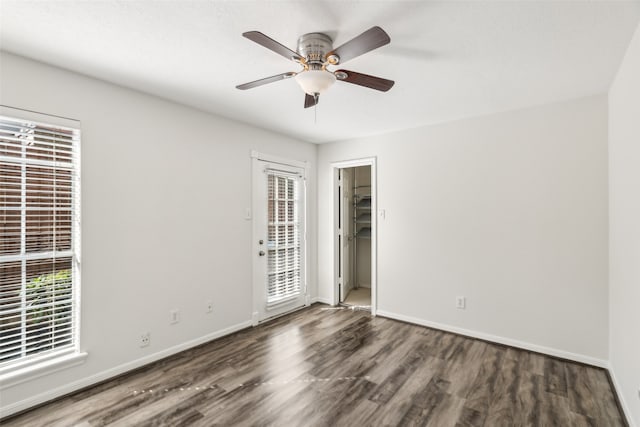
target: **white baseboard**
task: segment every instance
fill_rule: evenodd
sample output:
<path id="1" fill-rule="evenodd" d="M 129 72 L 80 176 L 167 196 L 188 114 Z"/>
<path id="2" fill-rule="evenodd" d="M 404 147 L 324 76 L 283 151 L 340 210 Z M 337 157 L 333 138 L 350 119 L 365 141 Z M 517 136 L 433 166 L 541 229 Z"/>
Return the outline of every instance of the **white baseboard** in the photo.
<path id="1" fill-rule="evenodd" d="M 615 372 L 612 365 L 609 363 L 608 370 L 610 375 L 613 383 L 614 390 L 620 402 L 623 411 L 627 421 L 629 423 L 629 427 L 637 427 L 634 422 L 630 408 L 627 403 L 624 395 L 622 392 L 622 388 L 616 377 Z"/>
<path id="2" fill-rule="evenodd" d="M 608 369 L 609 365 L 608 361 L 584 355 L 569 352 L 561 350 L 499 336 L 462 328 L 398 314 L 381 310 L 377 310 L 376 315 L 402 321 L 432 328 L 493 342 L 557 357 Z"/>
<path id="3" fill-rule="evenodd" d="M 132 361 L 68 384 L 56 388 L 20 401 L 7 405 L 3 404 L 0 408 L 0 419 L 73 392 L 119 375 L 188 349 L 246 328 L 252 326 L 251 320 L 243 322 L 198 338 L 177 345 Z"/>
<path id="4" fill-rule="evenodd" d="M 311 303 L 316 303 L 316 302 L 325 304 L 329 305 L 333 305 L 333 302 L 328 298 L 319 297 L 315 297 L 311 299 Z"/>

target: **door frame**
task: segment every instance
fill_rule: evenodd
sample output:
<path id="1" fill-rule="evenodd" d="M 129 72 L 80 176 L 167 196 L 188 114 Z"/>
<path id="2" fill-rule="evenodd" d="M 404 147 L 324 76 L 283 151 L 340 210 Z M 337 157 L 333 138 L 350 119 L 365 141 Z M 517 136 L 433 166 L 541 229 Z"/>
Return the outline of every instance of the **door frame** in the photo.
<path id="1" fill-rule="evenodd" d="M 257 178 L 255 174 L 258 169 L 259 162 L 275 164 L 302 169 L 303 173 L 303 188 L 304 194 L 303 213 L 303 233 L 301 237 L 303 241 L 301 265 L 302 281 L 304 288 L 303 299 L 304 297 L 304 306 L 310 306 L 310 297 L 308 283 L 308 268 L 307 264 L 308 258 L 308 206 L 306 180 L 309 174 L 310 167 L 309 162 L 285 158 L 255 151 L 251 151 L 251 180 L 252 184 L 251 191 L 251 212 L 252 226 L 251 243 L 250 247 L 252 263 L 252 310 L 251 317 L 253 326 L 257 325 L 261 322 L 271 318 L 260 319 L 260 315 L 261 309 L 260 304 L 264 302 L 264 298 L 261 297 L 261 293 L 265 289 L 259 289 L 257 285 L 259 272 L 257 267 L 258 247 L 257 243 L 262 237 L 259 232 L 255 214 L 258 210 L 255 187 Z M 274 318 L 280 316 L 275 314 Z"/>
<path id="2" fill-rule="evenodd" d="M 339 195 L 338 186 L 338 170 L 340 169 L 363 166 L 371 166 L 371 194 L 372 200 L 371 217 L 372 225 L 371 248 L 371 315 L 375 317 L 377 309 L 377 229 L 378 225 L 377 194 L 377 157 L 368 157 L 356 159 L 332 162 L 331 164 L 333 180 L 332 202 L 334 215 L 332 228 L 334 269 L 333 276 L 333 305 L 339 305 L 339 259 L 338 218 L 340 214 L 338 199 Z"/>

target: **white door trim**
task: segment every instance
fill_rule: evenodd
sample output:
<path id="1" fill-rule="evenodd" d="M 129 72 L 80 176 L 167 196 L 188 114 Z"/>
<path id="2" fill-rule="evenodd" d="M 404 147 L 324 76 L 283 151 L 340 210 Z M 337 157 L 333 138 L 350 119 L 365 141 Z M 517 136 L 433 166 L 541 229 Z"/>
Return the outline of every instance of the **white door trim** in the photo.
<path id="1" fill-rule="evenodd" d="M 377 157 L 369 157 L 367 158 L 355 159 L 333 162 L 331 163 L 333 180 L 332 203 L 334 216 L 332 229 L 333 237 L 333 254 L 334 258 L 333 287 L 333 295 L 332 300 L 334 305 L 339 305 L 339 278 L 338 241 L 337 234 L 338 226 L 339 206 L 337 202 L 338 194 L 338 169 L 365 166 L 371 166 L 372 223 L 371 250 L 371 314 L 375 317 L 377 309 L 377 241 L 378 221 L 377 198 Z"/>
<path id="2" fill-rule="evenodd" d="M 256 187 L 261 181 L 260 177 L 269 164 L 280 165 L 286 168 L 302 170 L 303 213 L 302 254 L 301 265 L 302 281 L 304 288 L 303 297 L 304 305 L 310 305 L 308 278 L 307 256 L 308 252 L 308 218 L 306 178 L 309 172 L 310 166 L 309 162 L 287 159 L 253 151 L 251 152 L 252 164 L 252 241 L 250 246 L 252 263 L 252 325 L 255 326 L 263 320 L 261 315 L 264 310 L 261 306 L 264 301 L 263 295 L 264 289 L 258 288 L 259 276 L 264 272 L 259 269 L 256 260 L 261 247 L 257 242 L 264 238 L 256 219 L 260 201 L 256 199 L 257 192 Z M 280 315 L 274 313 L 274 317 Z"/>

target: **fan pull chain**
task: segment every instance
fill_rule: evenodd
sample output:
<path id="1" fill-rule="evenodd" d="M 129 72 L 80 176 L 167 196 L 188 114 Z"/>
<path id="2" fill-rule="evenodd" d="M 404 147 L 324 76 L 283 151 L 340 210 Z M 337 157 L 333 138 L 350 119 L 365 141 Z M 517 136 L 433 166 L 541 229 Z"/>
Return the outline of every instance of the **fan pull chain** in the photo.
<path id="1" fill-rule="evenodd" d="M 314 124 L 317 124 L 317 108 L 319 95 L 318 93 L 314 93 Z"/>

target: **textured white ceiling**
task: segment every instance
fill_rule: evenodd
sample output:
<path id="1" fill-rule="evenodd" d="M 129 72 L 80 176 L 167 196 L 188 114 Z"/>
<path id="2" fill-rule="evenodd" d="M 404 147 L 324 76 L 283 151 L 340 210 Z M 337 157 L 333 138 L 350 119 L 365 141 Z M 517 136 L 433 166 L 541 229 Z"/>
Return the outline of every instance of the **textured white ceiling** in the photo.
<path id="1" fill-rule="evenodd" d="M 322 142 L 351 138 L 602 93 L 608 89 L 640 17 L 640 1 L 329 1 L 28 1 L 0 0 L 0 47 L 6 51 L 29 57 L 311 142 Z M 234 89 L 237 84 L 288 71 L 297 71 L 299 66 L 240 36 L 244 31 L 259 30 L 294 50 L 298 36 L 308 32 L 324 32 L 332 36 L 336 47 L 374 25 L 379 25 L 391 36 L 391 44 L 343 64 L 344 68 L 397 81 L 387 94 L 338 81 L 320 100 L 315 124 L 313 108 L 303 109 L 304 94 L 292 78 L 246 91 Z"/>

